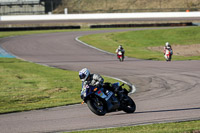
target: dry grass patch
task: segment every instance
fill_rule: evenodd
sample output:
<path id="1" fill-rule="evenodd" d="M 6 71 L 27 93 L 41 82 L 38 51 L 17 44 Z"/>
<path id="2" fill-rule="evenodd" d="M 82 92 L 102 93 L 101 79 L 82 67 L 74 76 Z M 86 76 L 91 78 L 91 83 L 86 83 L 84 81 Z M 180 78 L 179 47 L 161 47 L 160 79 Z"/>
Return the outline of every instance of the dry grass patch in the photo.
<path id="1" fill-rule="evenodd" d="M 200 56 L 200 44 L 195 44 L 191 45 L 172 45 L 174 55 L 183 56 Z M 148 47 L 148 49 L 154 51 L 163 52 L 163 46 L 160 46 L 156 47 Z"/>

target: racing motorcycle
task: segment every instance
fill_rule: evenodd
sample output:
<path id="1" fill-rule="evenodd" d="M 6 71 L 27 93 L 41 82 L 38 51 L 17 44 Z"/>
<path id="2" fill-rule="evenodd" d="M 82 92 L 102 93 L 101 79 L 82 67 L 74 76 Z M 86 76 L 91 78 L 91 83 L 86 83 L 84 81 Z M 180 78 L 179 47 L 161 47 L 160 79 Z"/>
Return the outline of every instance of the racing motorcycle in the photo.
<path id="1" fill-rule="evenodd" d="M 81 96 L 81 97 L 83 100 L 82 104 L 85 103 L 87 104 L 89 109 L 95 114 L 101 116 L 105 115 L 107 113 L 116 111 L 120 111 L 122 110 L 127 113 L 134 113 L 136 109 L 136 107 L 135 103 L 128 95 L 128 91 L 121 87 L 125 84 L 120 85 L 118 82 L 110 85 L 114 88 L 112 89 L 117 89 L 119 90 L 119 94 L 115 94 L 113 91 L 106 89 L 102 87 L 96 87 L 88 85 L 82 85 Z"/>
<path id="2" fill-rule="evenodd" d="M 118 51 L 117 54 L 117 56 L 120 62 L 122 62 L 124 60 L 124 56 L 122 52 L 123 51 Z"/>
<path id="3" fill-rule="evenodd" d="M 167 61 L 171 61 L 171 60 L 173 53 L 172 49 L 166 49 L 165 52 L 164 56 L 166 60 Z"/>

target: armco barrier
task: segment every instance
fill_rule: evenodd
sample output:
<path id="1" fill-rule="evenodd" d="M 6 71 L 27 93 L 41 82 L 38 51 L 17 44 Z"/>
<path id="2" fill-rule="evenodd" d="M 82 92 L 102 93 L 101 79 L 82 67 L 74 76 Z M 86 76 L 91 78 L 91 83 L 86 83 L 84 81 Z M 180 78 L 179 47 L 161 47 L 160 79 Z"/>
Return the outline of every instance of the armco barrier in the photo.
<path id="1" fill-rule="evenodd" d="M 85 14 L 60 14 L 42 15 L 23 15 L 17 16 L 19 15 L 7 16 L 0 16 L 0 21 L 25 21 L 50 20 L 72 20 L 91 19 L 121 19 L 140 18 L 175 18 L 194 17 L 200 17 L 200 12 L 154 12 L 152 13 L 103 13 Z"/>
<path id="2" fill-rule="evenodd" d="M 182 23 L 157 23 L 143 24 L 145 23 L 141 24 L 102 24 L 90 25 L 90 28 L 115 28 L 124 27 L 122 28 L 127 27 L 158 27 L 169 26 L 173 27 L 171 26 L 193 26 L 193 23 L 191 22 L 184 22 Z"/>
<path id="3" fill-rule="evenodd" d="M 34 26 L 30 27 L 32 26 L 28 26 L 26 27 L 0 27 L 0 31 L 24 31 L 28 30 L 26 31 L 35 30 L 50 30 L 55 29 L 53 30 L 58 29 L 79 29 L 82 27 L 80 26 Z"/>

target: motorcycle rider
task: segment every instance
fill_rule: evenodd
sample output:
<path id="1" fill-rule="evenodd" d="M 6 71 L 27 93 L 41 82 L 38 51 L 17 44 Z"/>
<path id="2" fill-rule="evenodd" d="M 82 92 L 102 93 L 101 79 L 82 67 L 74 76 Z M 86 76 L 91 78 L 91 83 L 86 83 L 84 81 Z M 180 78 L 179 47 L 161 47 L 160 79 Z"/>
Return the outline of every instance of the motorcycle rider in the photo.
<path id="1" fill-rule="evenodd" d="M 165 43 L 165 47 L 164 47 L 164 54 L 166 56 L 166 52 L 169 51 L 170 55 L 169 55 L 170 57 L 169 57 L 171 61 L 172 54 L 173 54 L 173 51 L 172 48 L 169 42 L 167 42 Z M 165 58 L 166 58 L 166 57 Z"/>
<path id="2" fill-rule="evenodd" d="M 79 71 L 79 77 L 83 83 L 83 84 L 87 84 L 93 86 L 99 87 L 103 86 L 104 79 L 98 74 L 90 74 L 90 71 L 86 68 L 83 69 Z"/>
<path id="3" fill-rule="evenodd" d="M 88 85 L 98 87 L 102 87 L 115 93 L 119 95 L 120 96 L 118 88 L 116 89 L 113 88 L 110 83 L 104 83 L 104 79 L 98 74 L 91 74 L 89 70 L 87 68 L 83 68 L 83 69 L 79 71 L 79 77 L 81 80 L 83 85 Z"/>
<path id="4" fill-rule="evenodd" d="M 119 51 L 120 52 L 122 53 L 122 59 L 124 59 L 125 50 L 123 49 L 122 45 L 119 45 L 117 49 L 116 50 L 117 55 Z"/>
<path id="5" fill-rule="evenodd" d="M 166 50 L 167 49 L 172 49 L 172 48 L 169 42 L 166 42 L 165 45 L 164 50 L 164 54 Z"/>

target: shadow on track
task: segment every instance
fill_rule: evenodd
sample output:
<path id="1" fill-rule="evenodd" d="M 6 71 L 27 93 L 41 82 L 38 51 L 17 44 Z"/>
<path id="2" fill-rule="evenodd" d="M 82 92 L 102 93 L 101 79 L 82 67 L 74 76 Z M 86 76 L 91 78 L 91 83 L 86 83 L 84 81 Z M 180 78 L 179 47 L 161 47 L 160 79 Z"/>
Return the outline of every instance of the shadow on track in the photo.
<path id="1" fill-rule="evenodd" d="M 200 110 L 200 107 L 196 107 L 198 108 L 190 108 L 176 109 L 163 110 L 159 110 L 147 111 L 136 112 L 132 114 L 139 114 L 150 113 L 163 112 L 168 112 L 181 111 L 185 111 L 196 110 Z M 112 114 L 115 115 L 124 115 L 128 114 L 126 113 L 122 112 L 124 113 Z"/>
<path id="2" fill-rule="evenodd" d="M 135 114 L 148 113 L 161 112 L 167 112 L 178 111 L 182 111 L 195 110 L 200 110 L 200 107 L 196 107 L 198 108 L 191 108 L 177 109 L 163 110 L 147 111 L 139 112 L 135 112 Z"/>

